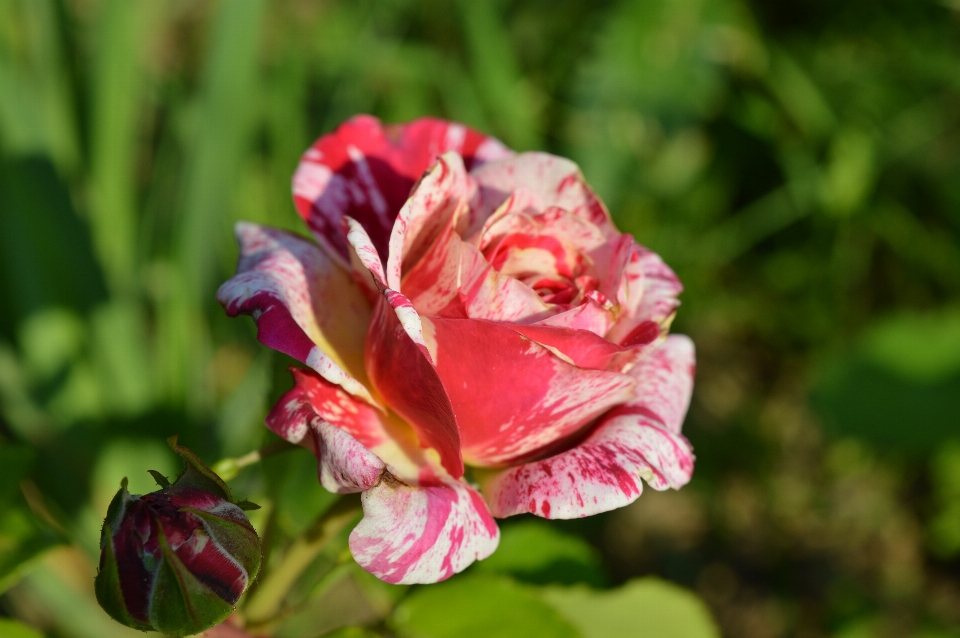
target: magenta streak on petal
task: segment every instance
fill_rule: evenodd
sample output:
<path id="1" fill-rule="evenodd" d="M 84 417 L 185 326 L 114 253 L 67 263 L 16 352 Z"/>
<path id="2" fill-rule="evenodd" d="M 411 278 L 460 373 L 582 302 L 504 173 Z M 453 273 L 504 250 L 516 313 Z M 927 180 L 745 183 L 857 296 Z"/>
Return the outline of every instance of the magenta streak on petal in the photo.
<path id="1" fill-rule="evenodd" d="M 663 344 L 628 372 L 638 380 L 636 397 L 625 404 L 625 410 L 633 412 L 635 408 L 642 409 L 642 413 L 650 415 L 675 434 L 680 432 L 683 419 L 687 411 L 692 393 L 695 362 L 694 345 L 688 337 L 681 335 L 672 335 L 667 337 Z"/>
<path id="2" fill-rule="evenodd" d="M 479 250 L 471 244 L 464 242 L 460 244 L 460 263 L 459 288 L 460 306 L 468 318 L 513 323 L 530 323 L 548 318 L 561 310 L 559 307 L 551 307 L 542 300 L 533 289 L 512 277 L 498 273 L 487 261 Z"/>
<path id="3" fill-rule="evenodd" d="M 641 477 L 656 489 L 678 488 L 688 482 L 693 470 L 693 454 L 686 439 L 663 428 L 654 421 L 639 415 L 622 415 L 608 419 L 578 446 L 555 456 L 507 469 L 490 479 L 484 486 L 484 493 L 494 516 L 503 517 L 529 512 L 543 517 L 564 519 L 584 517 L 625 506 L 637 498 L 642 490 Z"/>
<path id="4" fill-rule="evenodd" d="M 474 561 L 488 557 L 498 545 L 499 532 L 482 499 L 474 490 L 463 482 L 446 479 L 441 483 L 424 487 L 411 487 L 386 479 L 363 495 L 364 518 L 350 534 L 350 549 L 356 561 L 365 569 L 388 583 L 397 584 L 431 583 L 443 580 L 461 571 Z"/>
<path id="5" fill-rule="evenodd" d="M 632 359 L 629 348 L 616 345 L 587 330 L 573 329 L 549 326 L 537 324 L 538 325 L 513 325 L 512 329 L 533 341 L 557 350 L 572 361 L 577 367 L 595 370 L 606 370 L 621 372 L 623 363 Z"/>
<path id="6" fill-rule="evenodd" d="M 642 478 L 655 489 L 678 488 L 688 482 L 693 470 L 693 455 L 689 443 L 679 433 L 692 388 L 694 354 L 692 342 L 685 336 L 671 336 L 629 372 L 638 380 L 635 398 L 605 415 L 603 421 L 582 443 L 567 451 L 539 461 L 524 464 L 505 470 L 492 478 L 484 485 L 484 493 L 494 515 L 500 517 L 529 512 L 552 518 L 572 518 L 590 515 L 624 506 L 640 495 Z"/>
<path id="7" fill-rule="evenodd" d="M 612 322 L 611 312 L 604 308 L 593 299 L 588 298 L 580 305 L 539 321 L 534 325 L 540 325 L 589 331 L 601 337 L 606 335 Z"/>
<path id="8" fill-rule="evenodd" d="M 355 375 L 365 375 L 357 355 L 363 344 L 365 327 L 369 321 L 370 308 L 343 270 L 328 259 L 315 244 L 286 232 L 247 223 L 238 223 L 236 229 L 241 251 L 237 275 L 222 285 L 216 296 L 230 316 L 249 314 L 256 320 L 260 342 L 311 366 L 332 383 L 342 386 L 348 392 L 373 404 L 369 391 Z M 345 370 L 316 344 L 325 338 L 343 358 L 350 370 Z"/>
<path id="9" fill-rule="evenodd" d="M 373 384 L 391 408 L 410 423 L 423 446 L 435 449 L 439 453 L 442 465 L 455 478 L 462 476 L 464 470 L 460 449 L 460 434 L 451 404 L 424 344 L 422 331 L 418 334 L 411 329 L 413 317 L 420 326 L 419 318 L 412 306 L 401 294 L 388 290 L 389 294 L 376 305 L 367 340 L 365 356 L 368 373 Z"/>
<path id="10" fill-rule="evenodd" d="M 618 298 L 622 313 L 607 336 L 610 340 L 624 344 L 637 327 L 647 321 L 653 321 L 662 326 L 662 332 L 666 331 L 666 325 L 680 303 L 677 297 L 683 290 L 683 286 L 672 271 L 658 255 L 639 245 L 635 245 L 623 273 L 623 281 Z"/>
<path id="11" fill-rule="evenodd" d="M 435 242 L 447 226 L 458 223 L 456 219 L 467 212 L 468 183 L 469 178 L 464 167 L 462 158 L 455 153 L 449 152 L 440 157 L 437 163 L 428 170 L 412 191 L 410 197 L 403 206 L 392 229 L 387 266 L 387 285 L 401 291 L 401 277 L 419 261 Z"/>
<path id="12" fill-rule="evenodd" d="M 266 426 L 288 441 L 302 445 L 311 450 L 319 461 L 318 473 L 321 484 L 330 491 L 341 493 L 362 491 L 377 483 L 385 465 L 370 449 L 384 442 L 387 437 L 376 411 L 346 395 L 309 370 L 294 369 L 295 387 L 280 398 L 266 419 Z"/>
<path id="13" fill-rule="evenodd" d="M 477 320 L 433 318 L 432 322 L 437 346 L 437 370 L 452 404 L 460 429 L 464 458 L 474 465 L 495 466 L 529 456 L 553 445 L 563 438 L 574 433 L 599 415 L 633 396 L 636 380 L 620 373 L 582 369 L 568 363 L 543 346 L 519 334 L 512 326 Z"/>
<path id="14" fill-rule="evenodd" d="M 522 188 L 528 191 L 530 205 L 534 210 L 543 211 L 552 207 L 561 208 L 597 226 L 606 237 L 614 238 L 620 235 L 613 224 L 606 209 L 583 179 L 578 167 L 568 159 L 537 152 L 518 154 L 511 158 L 486 164 L 470 171 L 480 188 L 480 201 L 477 217 L 484 221 L 517 189 Z"/>
<path id="15" fill-rule="evenodd" d="M 293 196 L 298 211 L 323 246 L 345 265 L 349 259 L 348 246 L 341 229 L 341 220 L 347 216 L 357 219 L 367 230 L 379 255 L 385 259 L 387 255 L 387 243 L 394 220 L 415 182 L 444 152 L 455 151 L 462 156 L 468 169 L 512 155 L 502 144 L 465 126 L 431 118 L 424 118 L 402 125 L 384 126 L 372 116 L 357 116 L 341 125 L 335 132 L 322 136 L 303 155 L 293 179 Z"/>

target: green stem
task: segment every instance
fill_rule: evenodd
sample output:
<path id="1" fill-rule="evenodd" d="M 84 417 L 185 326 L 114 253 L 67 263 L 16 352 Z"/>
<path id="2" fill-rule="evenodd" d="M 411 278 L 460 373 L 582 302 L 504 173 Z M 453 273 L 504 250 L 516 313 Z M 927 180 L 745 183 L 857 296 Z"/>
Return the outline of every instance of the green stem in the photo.
<path id="1" fill-rule="evenodd" d="M 243 610 L 249 627 L 258 630 L 275 618 L 281 613 L 285 598 L 297 580 L 327 544 L 332 539 L 350 523 L 355 520 L 360 511 L 360 500 L 358 495 L 347 495 L 342 497 L 329 509 L 325 512 L 288 548 L 280 562 L 260 583 L 249 599 Z"/>
<path id="2" fill-rule="evenodd" d="M 226 482 L 235 477 L 243 468 L 256 463 L 269 456 L 299 448 L 297 445 L 281 440 L 258 449 L 236 458 L 224 458 L 215 463 L 211 469 Z"/>

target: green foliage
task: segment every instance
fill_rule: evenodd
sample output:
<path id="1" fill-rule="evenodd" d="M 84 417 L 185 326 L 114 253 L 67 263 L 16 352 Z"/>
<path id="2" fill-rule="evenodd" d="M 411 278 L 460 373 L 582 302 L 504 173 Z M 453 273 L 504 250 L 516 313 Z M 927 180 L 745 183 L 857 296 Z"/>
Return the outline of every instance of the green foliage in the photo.
<path id="1" fill-rule="evenodd" d="M 520 581 L 535 584 L 546 584 L 553 583 L 564 584 L 585 583 L 594 587 L 601 587 L 606 584 L 606 575 L 597 550 L 579 536 L 561 532 L 547 522 L 536 520 L 527 520 L 519 523 L 503 525 L 501 532 L 501 539 L 497 551 L 490 557 L 476 564 L 474 571 L 478 573 L 496 573 L 509 575 Z"/>
<path id="2" fill-rule="evenodd" d="M 680 638 L 719 638 L 720 633 L 704 603 L 693 593 L 656 578 L 646 578 L 632 581 L 613 591 L 598 592 L 582 588 L 548 588 L 541 596 L 579 629 L 584 638 L 601 638 L 607 636 L 631 636 L 637 638 L 655 638 L 665 636 Z"/>
<path id="3" fill-rule="evenodd" d="M 500 636 L 504 638 L 523 638 L 534 635 L 550 638 L 576 638 L 580 633 L 556 611 L 538 598 L 536 592 L 502 577 L 475 576 L 460 578 L 433 586 L 419 588 L 398 606 L 393 616 L 393 625 L 400 638 L 451 638 L 463 636 Z"/>

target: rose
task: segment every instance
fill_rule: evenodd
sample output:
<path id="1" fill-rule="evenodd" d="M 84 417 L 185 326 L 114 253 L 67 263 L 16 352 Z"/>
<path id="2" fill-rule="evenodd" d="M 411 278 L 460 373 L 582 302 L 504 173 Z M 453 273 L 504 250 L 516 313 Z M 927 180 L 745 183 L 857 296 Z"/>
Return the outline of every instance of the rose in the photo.
<path id="1" fill-rule="evenodd" d="M 272 409 L 266 424 L 282 437 L 310 448 L 318 458 L 321 485 L 336 492 L 362 492 L 364 517 L 350 535 L 350 548 L 359 565 L 391 584 L 440 581 L 493 552 L 500 536 L 493 518 L 528 512 L 547 518 L 579 518 L 623 506 L 639 497 L 642 479 L 657 490 L 684 486 L 692 474 L 693 453 L 680 431 L 692 387 L 694 352 L 689 338 L 666 335 L 682 287 L 672 271 L 655 255 L 618 230 L 572 161 L 542 153 L 514 154 L 497 141 L 461 125 L 428 118 L 389 128 L 370 116 L 358 116 L 317 141 L 304 155 L 293 179 L 294 202 L 319 245 L 285 232 L 241 222 L 236 228 L 241 252 L 237 273 L 217 294 L 229 315 L 252 314 L 260 341 L 308 365 L 293 371 L 295 386 Z"/>

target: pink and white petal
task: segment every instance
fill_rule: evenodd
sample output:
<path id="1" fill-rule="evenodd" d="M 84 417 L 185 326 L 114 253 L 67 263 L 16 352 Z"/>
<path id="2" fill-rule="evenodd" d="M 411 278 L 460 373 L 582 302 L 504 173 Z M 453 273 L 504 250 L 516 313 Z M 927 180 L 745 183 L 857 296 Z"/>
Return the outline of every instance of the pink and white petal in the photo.
<path id="1" fill-rule="evenodd" d="M 349 544 L 354 558 L 359 565 L 382 580 L 392 584 L 436 583 L 463 570 L 476 560 L 481 560 L 493 553 L 499 543 L 499 531 L 482 498 L 474 489 L 461 481 L 448 481 L 432 486 L 413 487 L 389 480 L 388 475 L 380 483 L 362 495 L 364 517 L 350 535 Z"/>
<path id="2" fill-rule="evenodd" d="M 465 316 L 475 319 L 514 323 L 530 323 L 542 320 L 558 313 L 561 308 L 546 304 L 533 289 L 512 277 L 501 274 L 494 269 L 479 250 L 471 244 L 464 242 L 460 245 L 459 295 Z"/>
<path id="3" fill-rule="evenodd" d="M 425 316 L 445 316 L 464 317 L 466 312 L 460 300 L 460 271 L 461 255 L 464 243 L 455 229 L 454 219 L 451 217 L 433 244 L 409 271 L 404 273 L 402 285 L 404 292 L 419 313 Z"/>
<path id="4" fill-rule="evenodd" d="M 344 223 L 347 230 L 346 237 L 349 244 L 352 264 L 358 260 L 362 267 L 368 271 L 377 289 L 381 291 L 387 287 L 382 261 L 365 228 L 360 222 L 350 217 L 344 217 Z"/>
<path id="5" fill-rule="evenodd" d="M 627 373 L 637 379 L 636 397 L 627 402 L 620 410 L 639 413 L 657 420 L 672 432 L 679 433 L 691 399 L 695 369 L 695 350 L 693 342 L 686 335 L 669 335 L 661 346 L 655 349 Z"/>
<path id="6" fill-rule="evenodd" d="M 471 170 L 479 188 L 479 200 L 475 207 L 477 221 L 483 222 L 506 201 L 510 194 L 520 188 L 528 189 L 534 210 L 543 211 L 552 207 L 558 207 L 583 218 L 597 226 L 608 239 L 620 236 L 603 204 L 586 183 L 576 164 L 567 159 L 540 152 L 527 152 L 503 160 L 489 163 Z"/>
<path id="7" fill-rule="evenodd" d="M 623 281 L 618 296 L 621 312 L 619 319 L 611 329 L 608 338 L 619 343 L 627 344 L 634 340 L 635 332 L 647 330 L 644 326 L 645 322 L 654 321 L 660 327 L 661 333 L 666 333 L 673 316 L 680 303 L 677 297 L 683 290 L 683 286 L 672 270 L 662 260 L 658 255 L 639 245 L 635 245 L 624 270 Z"/>
<path id="8" fill-rule="evenodd" d="M 313 243 L 290 233 L 241 221 L 235 227 L 240 250 L 237 274 L 220 287 L 216 297 L 230 316 L 249 313 L 257 323 L 259 341 L 308 365 L 333 384 L 341 386 L 348 392 L 376 405 L 366 386 L 366 373 L 360 356 L 370 321 L 370 306 L 347 273 L 329 258 Z"/>
<path id="9" fill-rule="evenodd" d="M 512 155 L 510 151 L 497 141 L 463 125 L 425 117 L 407 124 L 384 127 L 375 117 L 360 115 L 344 123 L 334 132 L 321 137 L 303 155 L 293 179 L 293 196 L 298 211 L 323 247 L 345 266 L 349 259 L 348 247 L 342 232 L 341 221 L 346 215 L 355 218 L 367 229 L 379 254 L 386 259 L 387 245 L 394 220 L 418 178 L 443 153 L 453 150 L 462 156 L 468 169 Z"/>
<path id="10" fill-rule="evenodd" d="M 587 330 L 597 335 L 602 336 L 606 335 L 610 327 L 613 323 L 612 312 L 602 306 L 593 299 L 587 298 L 579 305 L 544 319 L 535 325 L 539 325 L 580 330 Z"/>
<path id="11" fill-rule="evenodd" d="M 690 446 L 684 437 L 668 430 L 648 417 L 637 414 L 625 414 L 607 419 L 581 444 L 567 451 L 545 459 L 513 467 L 489 477 L 483 485 L 483 492 L 494 516 L 500 518 L 528 512 L 545 518 L 564 519 L 584 517 L 619 508 L 633 502 L 642 492 L 642 479 L 655 489 L 680 488 L 688 482 L 692 474 L 694 457 Z"/>
<path id="12" fill-rule="evenodd" d="M 631 350 L 609 341 L 588 330 L 549 326 L 540 323 L 531 325 L 512 325 L 512 329 L 531 340 L 547 347 L 580 368 L 595 370 L 609 370 L 620 372 L 621 370 L 614 367 Z"/>
<path id="13" fill-rule="evenodd" d="M 457 218 L 467 214 L 468 184 L 471 180 L 464 167 L 462 158 L 454 152 L 447 152 L 422 177 L 401 209 L 392 230 L 387 267 L 387 285 L 396 290 L 401 290 L 401 281 L 403 274 L 412 268 L 431 247 L 452 221 L 456 226 Z"/>
<path id="14" fill-rule="evenodd" d="M 495 466 L 529 457 L 553 446 L 614 406 L 622 404 L 635 395 L 636 380 L 624 374 L 578 368 L 548 348 L 523 336 L 509 325 L 466 319 L 432 318 L 431 338 L 436 344 L 436 367 L 457 418 L 464 459 L 477 466 Z"/>
<path id="15" fill-rule="evenodd" d="M 383 461 L 356 437 L 375 442 L 383 440 L 383 431 L 376 414 L 372 409 L 332 390 L 320 379 L 304 371 L 295 371 L 296 385 L 279 400 L 266 419 L 266 425 L 284 439 L 310 449 L 319 460 L 318 475 L 323 488 L 336 493 L 352 493 L 369 489 L 378 482 L 385 468 Z M 320 411 L 338 417 L 344 428 L 338 427 L 321 416 Z M 345 414 L 344 406 L 355 408 L 358 414 L 351 415 Z M 351 434 L 345 427 L 350 428 L 356 435 Z"/>
<path id="16" fill-rule="evenodd" d="M 294 381 L 294 387 L 283 395 L 267 418 L 267 426 L 280 436 L 292 442 L 298 443 L 305 434 L 311 418 L 315 416 L 345 431 L 367 448 L 374 449 L 384 444 L 391 438 L 385 428 L 382 412 L 356 399 L 309 369 L 290 368 Z"/>
<path id="17" fill-rule="evenodd" d="M 434 353 L 428 349 L 424 334 L 424 323 L 408 300 L 400 293 L 387 289 L 382 299 L 375 308 L 366 343 L 365 358 L 367 371 L 374 386 L 389 406 L 412 426 L 422 447 L 436 449 L 443 467 L 454 479 L 462 476 L 464 471 L 459 430 L 454 411 L 433 362 Z"/>

